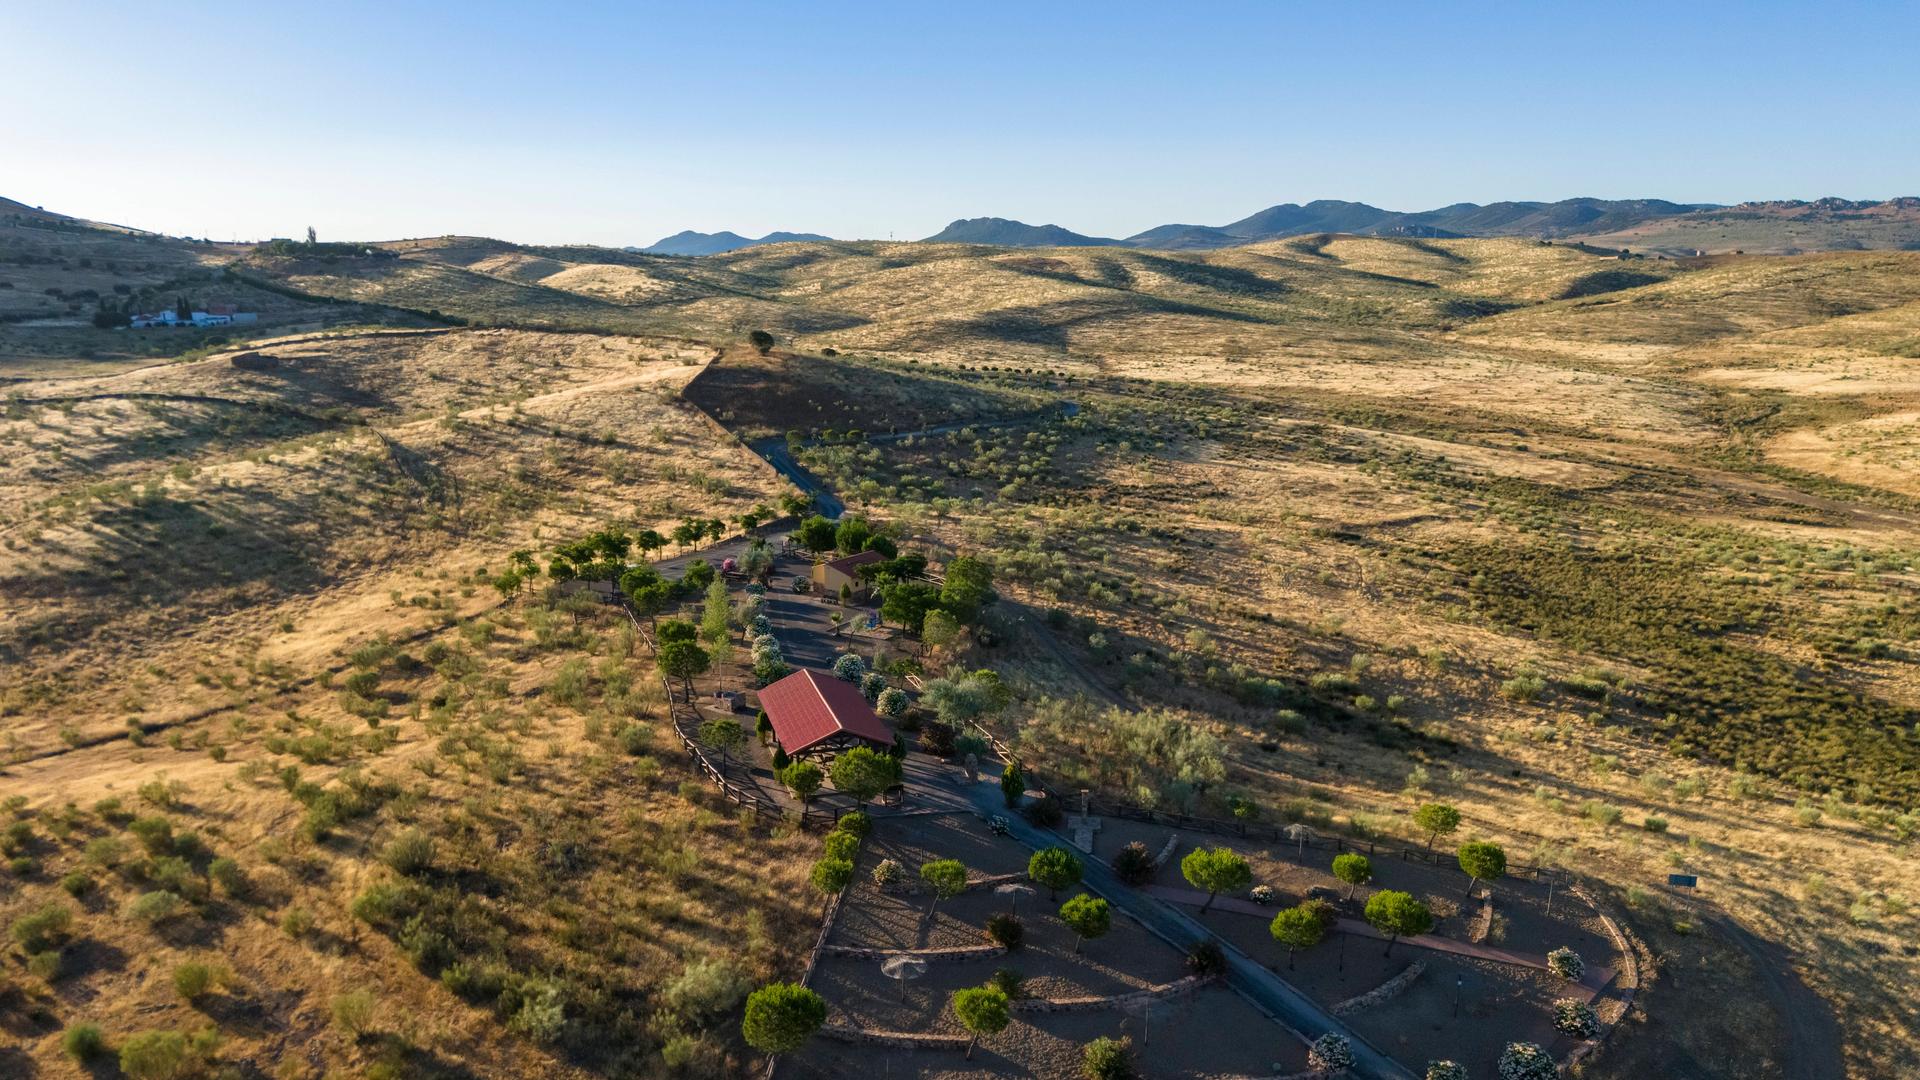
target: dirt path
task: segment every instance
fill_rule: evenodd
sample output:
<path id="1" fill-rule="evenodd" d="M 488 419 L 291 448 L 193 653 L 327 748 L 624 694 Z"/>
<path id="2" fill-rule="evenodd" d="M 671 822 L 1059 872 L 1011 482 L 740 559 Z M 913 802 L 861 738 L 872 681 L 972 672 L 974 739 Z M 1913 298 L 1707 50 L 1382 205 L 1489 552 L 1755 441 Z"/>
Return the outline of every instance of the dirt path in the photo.
<path id="1" fill-rule="evenodd" d="M 1758 938 L 1727 915 L 1702 908 L 1698 912 L 1701 919 L 1748 955 L 1766 988 L 1787 1040 L 1784 1080 L 1829 1080 L 1846 1075 L 1841 1048 L 1843 1034 L 1827 1003 L 1792 971 L 1791 954 L 1783 947 Z"/>

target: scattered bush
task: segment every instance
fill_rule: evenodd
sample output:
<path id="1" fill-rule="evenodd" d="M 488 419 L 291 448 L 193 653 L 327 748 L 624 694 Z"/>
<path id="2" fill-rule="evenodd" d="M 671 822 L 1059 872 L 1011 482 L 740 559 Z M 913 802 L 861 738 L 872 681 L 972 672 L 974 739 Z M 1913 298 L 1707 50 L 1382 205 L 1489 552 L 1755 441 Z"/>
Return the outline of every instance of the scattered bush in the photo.
<path id="1" fill-rule="evenodd" d="M 62 1051 L 75 1062 L 86 1063 L 99 1058 L 107 1049 L 104 1033 L 98 1025 L 90 1023 L 80 1023 L 67 1027 L 61 1038 Z"/>
<path id="2" fill-rule="evenodd" d="M 1087 1080 L 1133 1080 L 1137 1075 L 1130 1036 L 1117 1039 L 1109 1037 L 1100 1037 L 1087 1044 L 1083 1051 L 1082 1076 Z"/>
<path id="3" fill-rule="evenodd" d="M 1311 1068 L 1326 1072 L 1337 1072 L 1351 1067 L 1354 1060 L 1350 1042 L 1345 1036 L 1335 1032 L 1327 1032 L 1315 1040 L 1309 1048 L 1308 1063 Z"/>
<path id="4" fill-rule="evenodd" d="M 187 1075 L 191 1064 L 188 1038 L 184 1033 L 172 1031 L 148 1031 L 131 1036 L 122 1045 L 119 1057 L 120 1070 L 132 1080 L 177 1080 Z"/>
<path id="5" fill-rule="evenodd" d="M 377 1001 L 371 991 L 362 989 L 337 995 L 331 999 L 330 1010 L 333 1024 L 350 1038 L 356 1039 L 367 1030 L 374 1016 Z"/>
<path id="6" fill-rule="evenodd" d="M 1468 1073 L 1465 1066 L 1450 1060 L 1430 1061 L 1424 1076 L 1424 1080 L 1468 1080 Z"/>
<path id="7" fill-rule="evenodd" d="M 1585 970 L 1584 961 L 1579 954 L 1569 947 L 1563 946 L 1551 950 L 1547 955 L 1547 964 L 1550 971 L 1561 978 L 1571 982 L 1580 980 Z"/>
<path id="8" fill-rule="evenodd" d="M 1558 1072 L 1554 1059 L 1536 1044 L 1520 1042 L 1507 1044 L 1498 1062 L 1499 1080 L 1556 1080 Z"/>
<path id="9" fill-rule="evenodd" d="M 136 898 L 127 908 L 129 916 L 150 924 L 160 924 L 179 917 L 186 912 L 188 905 L 182 897 L 170 891 L 160 890 L 145 893 Z"/>
<path id="10" fill-rule="evenodd" d="M 1556 1030 L 1573 1038 L 1590 1039 L 1598 1032 L 1599 1024 L 1596 1012 L 1587 1002 L 1564 997 L 1554 1003 L 1553 1024 Z"/>
<path id="11" fill-rule="evenodd" d="M 409 828 L 392 838 L 381 851 L 381 860 L 394 871 L 404 876 L 418 876 L 430 868 L 435 854 L 435 844 L 433 839 L 419 828 Z"/>
<path id="12" fill-rule="evenodd" d="M 985 931 L 987 938 L 995 944 L 1010 951 L 1019 948 L 1024 938 L 1024 925 L 1018 917 L 1006 912 L 1000 912 L 989 917 L 986 922 Z"/>
<path id="13" fill-rule="evenodd" d="M 172 984 L 179 996 L 189 1002 L 196 1002 L 218 983 L 225 982 L 225 969 L 196 961 L 177 965 L 172 976 Z"/>
<path id="14" fill-rule="evenodd" d="M 11 938 L 27 953 L 38 953 L 58 945 L 66 939 L 72 923 L 72 911 L 61 904 L 47 904 L 29 914 L 15 919 L 10 928 Z"/>
<path id="15" fill-rule="evenodd" d="M 1157 871 L 1155 856 L 1143 842 L 1135 841 L 1127 844 L 1114 856 L 1112 866 L 1118 877 L 1127 884 L 1138 887 L 1146 884 L 1153 879 Z"/>
<path id="16" fill-rule="evenodd" d="M 906 881 L 906 873 L 901 864 L 892 859 L 882 859 L 871 872 L 871 878 L 875 886 L 886 892 L 891 892 L 899 888 Z"/>

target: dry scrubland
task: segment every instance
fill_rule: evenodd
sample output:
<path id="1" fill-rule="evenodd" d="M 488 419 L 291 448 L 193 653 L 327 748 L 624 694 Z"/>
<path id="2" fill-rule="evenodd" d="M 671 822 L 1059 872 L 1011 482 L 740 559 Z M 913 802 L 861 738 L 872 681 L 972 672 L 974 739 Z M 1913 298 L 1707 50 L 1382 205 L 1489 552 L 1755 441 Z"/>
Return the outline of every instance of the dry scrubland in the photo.
<path id="1" fill-rule="evenodd" d="M 98 1022 L 116 1045 L 139 1030 L 220 1030 L 219 1060 L 292 1076 L 393 1065 L 404 1074 L 518 1075 L 665 1069 L 661 1048 L 705 1071 L 740 1053 L 736 1031 L 718 1020 L 746 984 L 785 971 L 817 915 L 780 837 L 754 836 L 686 772 L 655 681 L 617 615 L 524 597 L 506 603 L 480 573 L 517 548 L 541 549 L 612 521 L 640 528 L 741 511 L 772 496 L 773 477 L 676 398 L 711 350 L 666 340 L 465 330 L 287 338 L 249 350 L 272 361 L 236 367 L 232 353 L 101 377 L 16 383 L 0 426 L 5 445 L 4 697 L 9 921 L 53 905 L 71 912 L 70 930 L 8 958 L 3 1062 L 59 1071 L 61 1029 Z M 224 987 L 188 1003 L 170 981 L 189 962 L 230 972 Z M 183 913 L 162 914 L 143 896 L 177 894 Z M 28 952 L 58 955 L 57 971 L 28 965 Z M 357 1019 L 359 993 L 372 994 L 372 1020 Z"/>
<path id="2" fill-rule="evenodd" d="M 48 982 L 10 955 L 12 1052 L 56 1070 L 59 1024 L 95 1018 L 113 1033 L 204 1025 L 167 985 L 175 962 L 204 956 L 236 976 L 201 1014 L 222 1020 L 226 1058 L 362 1067 L 380 1057 L 499 1074 L 610 1067 L 593 1046 L 632 1047 L 648 1069 L 707 1069 L 738 1047 L 725 1007 L 728 976 L 789 974 L 814 911 L 795 880 L 807 842 L 755 837 L 684 788 L 643 668 L 627 663 L 616 625 L 500 600 L 473 572 L 609 521 L 641 525 L 736 511 L 771 495 L 773 478 L 675 397 L 712 353 L 649 333 L 728 343 L 759 327 L 783 339 L 772 358 L 730 348 L 685 394 L 742 434 L 991 421 L 1070 399 L 1079 416 L 803 454 L 852 504 L 998 563 L 1005 645 L 965 658 L 1006 671 L 1026 699 L 1000 721 L 1046 771 L 1179 799 L 1149 765 L 1127 769 L 1112 726 L 1045 694 L 1163 707 L 1219 740 L 1227 775 L 1191 804 L 1214 813 L 1233 792 L 1274 818 L 1387 834 L 1424 798 L 1458 803 L 1470 833 L 1576 869 L 1605 888 L 1659 967 L 1643 1016 L 1585 1075 L 1640 1077 L 1687 1059 L 1705 1076 L 1766 1075 L 1792 1041 L 1822 1032 L 1777 970 L 1797 972 L 1834 1007 L 1851 1076 L 1903 1076 L 1919 1040 L 1905 988 L 1918 978 L 1912 812 L 1920 802 L 1920 508 L 1910 476 L 1920 402 L 1920 256 L 1879 253 L 1683 261 L 1603 258 L 1565 245 L 1313 237 L 1202 254 L 797 243 L 693 260 L 451 238 L 383 244 L 377 257 L 235 252 L 247 278 L 300 294 L 532 329 L 307 338 L 265 348 L 277 365 L 249 372 L 222 355 L 154 368 L 14 383 L 1 425 L 7 606 L 0 616 L 11 763 L 0 794 L 25 797 L 24 877 L 8 878 L 8 918 L 57 900 L 77 912 L 61 975 Z M 78 901 L 56 885 L 125 814 L 164 815 L 245 870 L 248 891 L 151 930 L 123 910 L 177 866 L 127 853 Z M 444 962 L 433 932 L 467 959 L 518 972 L 502 1023 L 412 971 Z M 375 856 L 408 827 L 436 838 L 424 891 L 353 919 L 353 898 L 398 874 Z M 329 1003 L 362 986 L 383 1002 L 375 1034 L 356 1040 Z M 572 1043 L 542 1044 L 546 982 L 564 982 Z M 1704 875 L 1699 905 L 1655 887 L 1672 870 Z M 699 958 L 728 965 L 691 978 L 708 992 L 664 993 Z M 29 360 L 51 371 L 82 346 L 45 341 Z M 309 839 L 316 804 L 344 820 Z M 293 909 L 311 913 L 318 931 L 281 929 Z M 481 911 L 430 899 L 460 887 Z"/>

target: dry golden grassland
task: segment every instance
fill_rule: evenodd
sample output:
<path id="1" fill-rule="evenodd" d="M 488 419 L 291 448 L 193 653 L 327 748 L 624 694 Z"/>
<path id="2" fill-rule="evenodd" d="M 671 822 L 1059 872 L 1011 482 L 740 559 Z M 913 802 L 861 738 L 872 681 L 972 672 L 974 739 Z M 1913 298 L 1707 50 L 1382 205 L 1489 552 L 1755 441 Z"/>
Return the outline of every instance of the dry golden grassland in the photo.
<path id="1" fill-rule="evenodd" d="M 774 474 L 676 397 L 712 351 L 666 340 L 491 330 L 294 337 L 257 346 L 241 367 L 231 353 L 100 377 L 16 383 L 6 403 L 1 633 L 9 874 L 1 906 L 8 922 L 53 906 L 69 911 L 70 928 L 5 960 L 7 1061 L 58 1070 L 64 1027 L 97 1022 L 115 1046 L 142 1029 L 219 1030 L 218 1061 L 291 1077 L 391 1065 L 390 1075 L 668 1072 L 669 1060 L 705 1073 L 746 1067 L 728 1012 L 749 983 L 791 970 L 818 913 L 785 853 L 797 842 L 738 822 L 684 766 L 653 674 L 612 612 L 499 595 L 488 578 L 515 548 L 539 552 L 609 523 L 636 529 L 740 512 L 775 495 Z M 171 988 L 176 966 L 202 962 L 231 974 L 223 987 L 189 1003 Z M 149 838 L 145 818 L 167 818 L 175 839 Z M 404 849 L 432 849 L 426 869 L 412 868 Z M 372 1020 L 351 994 L 373 994 Z"/>

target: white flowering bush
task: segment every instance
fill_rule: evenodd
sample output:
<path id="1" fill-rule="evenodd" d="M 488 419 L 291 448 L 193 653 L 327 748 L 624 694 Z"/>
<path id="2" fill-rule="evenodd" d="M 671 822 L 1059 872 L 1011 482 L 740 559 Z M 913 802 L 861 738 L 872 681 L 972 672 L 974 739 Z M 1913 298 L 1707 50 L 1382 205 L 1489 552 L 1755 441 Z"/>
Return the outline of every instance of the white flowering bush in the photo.
<path id="1" fill-rule="evenodd" d="M 1554 949 L 1547 954 L 1547 966 L 1552 973 L 1569 981 L 1578 981 L 1584 973 L 1585 965 L 1580 955 L 1569 947 L 1562 946 Z"/>
<path id="2" fill-rule="evenodd" d="M 1430 1061 L 1424 1076 L 1424 1080 L 1468 1080 L 1468 1072 L 1464 1066 L 1451 1060 Z"/>
<path id="3" fill-rule="evenodd" d="M 1263 906 L 1271 904 L 1275 896 L 1275 891 L 1270 885 L 1255 885 L 1250 891 L 1250 898 L 1256 903 Z"/>
<path id="4" fill-rule="evenodd" d="M 878 697 L 888 686 L 885 676 L 877 672 L 870 671 L 860 677 L 859 684 L 863 696 L 869 704 L 875 703 Z"/>
<path id="5" fill-rule="evenodd" d="M 1308 1064 L 1313 1069 L 1329 1072 L 1349 1068 L 1354 1063 L 1350 1041 L 1344 1036 L 1335 1032 L 1329 1032 L 1316 1039 L 1309 1049 Z"/>
<path id="6" fill-rule="evenodd" d="M 1499 1060 L 1498 1069 L 1500 1080 L 1557 1080 L 1557 1070 L 1554 1060 L 1536 1043 L 1515 1042 L 1507 1045 Z"/>
<path id="7" fill-rule="evenodd" d="M 876 709 L 879 714 L 890 719 L 898 719 L 905 715 L 910 702 L 905 692 L 897 688 L 890 687 L 879 692 L 876 701 Z"/>
<path id="8" fill-rule="evenodd" d="M 1555 1001 L 1553 1023 L 1556 1030 L 1575 1038 L 1590 1039 L 1598 1032 L 1599 1024 L 1596 1012 L 1589 1003 L 1570 998 L 1565 998 Z"/>
<path id="9" fill-rule="evenodd" d="M 838 656 L 832 665 L 832 672 L 837 678 L 857 684 L 866 672 L 866 665 L 863 658 L 853 653 L 843 653 Z"/>
<path id="10" fill-rule="evenodd" d="M 901 864 L 892 859 L 882 859 L 871 872 L 872 882 L 881 890 L 890 892 L 898 888 L 905 880 L 905 871 Z"/>

